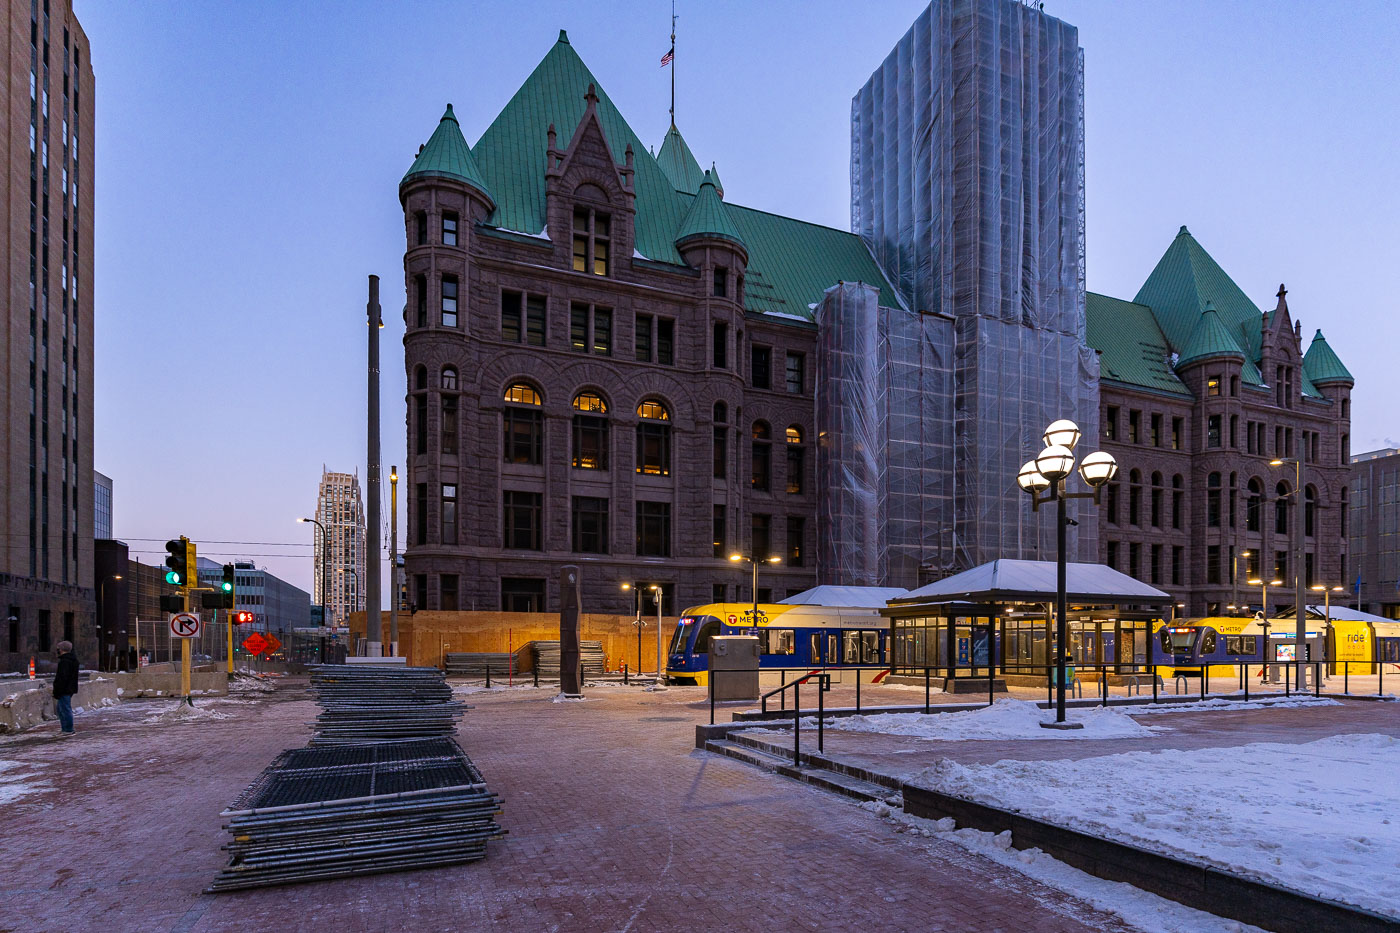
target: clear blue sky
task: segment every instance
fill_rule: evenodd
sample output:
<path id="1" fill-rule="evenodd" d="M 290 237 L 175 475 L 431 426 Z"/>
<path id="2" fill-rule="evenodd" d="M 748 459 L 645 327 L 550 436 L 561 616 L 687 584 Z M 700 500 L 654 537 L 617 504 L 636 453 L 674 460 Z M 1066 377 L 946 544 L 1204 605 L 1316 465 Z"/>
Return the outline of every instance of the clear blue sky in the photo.
<path id="1" fill-rule="evenodd" d="M 115 480 L 116 534 L 152 562 L 164 539 L 184 532 L 197 540 L 295 543 L 299 546 L 204 545 L 201 554 L 223 559 L 244 555 L 309 590 L 311 527 L 293 520 L 312 511 L 321 467 L 364 473 L 364 311 L 366 274 L 383 278 L 384 464 L 403 463 L 402 224 L 396 184 L 450 100 L 473 142 L 566 27 L 573 44 L 641 137 L 659 143 L 667 127 L 669 76 L 657 63 L 669 44 L 669 2 L 207 2 L 77 0 L 97 76 L 96 466 Z M 1392 3 L 1046 0 L 1046 11 L 1077 25 L 1086 55 L 1089 288 L 1129 299 L 1184 223 L 1260 307 L 1271 307 L 1280 280 L 1307 336 L 1319 325 L 1355 376 L 1354 451 L 1400 442 L 1395 357 L 1400 206 L 1394 154 L 1400 151 L 1400 10 Z M 680 1 L 676 120 L 701 163 L 716 161 L 733 201 L 847 229 L 850 98 L 926 4 L 922 1 L 761 3 Z"/>

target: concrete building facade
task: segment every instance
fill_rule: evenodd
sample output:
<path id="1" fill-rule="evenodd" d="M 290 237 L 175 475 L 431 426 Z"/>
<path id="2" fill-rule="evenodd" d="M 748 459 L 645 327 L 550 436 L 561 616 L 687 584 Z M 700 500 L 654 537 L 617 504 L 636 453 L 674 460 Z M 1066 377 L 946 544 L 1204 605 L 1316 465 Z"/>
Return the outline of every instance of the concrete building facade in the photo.
<path id="1" fill-rule="evenodd" d="M 253 613 L 254 621 L 240 627 L 241 637 L 255 631 L 275 633 L 281 640 L 295 628 L 305 628 L 311 624 L 311 595 L 264 569 L 258 569 L 252 561 L 234 561 L 235 610 Z M 217 586 L 222 582 L 223 563 L 201 557 L 197 559 L 200 586 Z"/>
<path id="2" fill-rule="evenodd" d="M 1351 459 L 1350 506 L 1345 532 L 1349 533 L 1352 567 L 1341 582 L 1358 598 L 1357 609 L 1400 620 L 1400 448 L 1386 448 L 1356 455 Z"/>
<path id="3" fill-rule="evenodd" d="M 317 531 L 314 549 L 315 599 L 318 604 L 326 606 L 334 624 L 342 625 L 350 612 L 364 611 L 365 605 L 362 587 L 366 579 L 366 561 L 364 550 L 366 519 L 357 474 L 328 472 L 324 469 L 319 486 L 315 519 L 325 531 Z"/>
<path id="4" fill-rule="evenodd" d="M 91 659 L 96 651 L 93 532 L 93 268 L 95 86 L 88 39 L 67 0 L 5 0 L 2 30 L 4 79 L 0 99 L 5 117 L 3 216 L 0 220 L 0 277 L 4 306 L 0 330 L 0 605 L 10 629 L 0 647 L 0 667 L 20 671 L 33 656 L 51 663 L 53 644 L 64 638 L 74 641 L 80 658 Z"/>

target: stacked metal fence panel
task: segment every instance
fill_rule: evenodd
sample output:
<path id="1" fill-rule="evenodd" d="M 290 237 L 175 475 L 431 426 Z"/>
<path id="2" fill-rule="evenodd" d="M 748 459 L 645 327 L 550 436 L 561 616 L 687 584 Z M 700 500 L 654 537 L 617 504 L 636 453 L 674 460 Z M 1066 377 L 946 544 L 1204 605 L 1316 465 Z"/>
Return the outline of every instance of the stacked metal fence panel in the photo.
<path id="1" fill-rule="evenodd" d="M 488 670 L 492 676 L 507 676 L 518 672 L 514 668 L 515 658 L 514 654 L 503 652 L 448 652 L 445 656 L 444 668 L 449 676 L 485 676 Z"/>
<path id="2" fill-rule="evenodd" d="M 465 705 L 453 700 L 451 689 L 438 669 L 347 665 L 323 665 L 312 669 L 311 687 L 322 710 L 317 717 L 312 745 L 349 744 L 417 737 L 452 735 Z"/>
<path id="3" fill-rule="evenodd" d="M 530 642 L 534 652 L 534 670 L 539 672 L 539 676 L 555 678 L 559 677 L 560 661 L 560 641 L 539 641 Z M 605 660 L 601 641 L 581 641 L 581 660 L 584 678 L 600 677 L 604 674 Z"/>
<path id="4" fill-rule="evenodd" d="M 207 890 L 217 892 L 462 863 L 485 858 L 487 841 L 505 833 L 496 821 L 501 800 L 488 790 L 480 772 L 450 734 L 463 707 L 453 702 L 442 671 L 422 669 L 323 666 L 313 672 L 313 688 L 323 708 L 311 746 L 282 752 L 223 814 L 232 839 L 225 847 L 231 860 Z"/>

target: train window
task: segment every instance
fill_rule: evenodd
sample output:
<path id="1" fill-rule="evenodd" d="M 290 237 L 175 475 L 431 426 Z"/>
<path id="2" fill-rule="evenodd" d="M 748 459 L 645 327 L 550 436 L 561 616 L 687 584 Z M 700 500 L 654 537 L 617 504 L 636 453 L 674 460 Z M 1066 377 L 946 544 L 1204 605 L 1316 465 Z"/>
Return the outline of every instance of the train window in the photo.
<path id="1" fill-rule="evenodd" d="M 705 620 L 699 630 L 693 651 L 696 654 L 707 654 L 711 638 L 719 634 L 720 623 L 718 619 L 711 617 Z"/>
<path id="2" fill-rule="evenodd" d="M 1217 633 L 1213 630 L 1207 629 L 1203 631 L 1201 654 L 1206 655 L 1213 654 L 1217 648 Z"/>
<path id="3" fill-rule="evenodd" d="M 827 650 L 825 655 L 826 663 L 829 664 L 839 663 L 840 656 L 838 652 L 838 636 L 835 634 L 829 634 L 827 640 Z"/>
<path id="4" fill-rule="evenodd" d="M 861 664 L 861 645 L 860 640 L 862 632 L 857 631 L 848 631 L 843 633 L 843 643 L 842 662 L 849 664 Z"/>
<path id="5" fill-rule="evenodd" d="M 810 634 L 810 655 L 809 660 L 811 664 L 821 664 L 821 635 L 816 633 Z"/>
<path id="6" fill-rule="evenodd" d="M 793 630 L 785 629 L 762 629 L 760 633 L 760 643 L 761 653 L 775 655 L 795 655 L 795 634 Z"/>
<path id="7" fill-rule="evenodd" d="M 863 652 L 862 663 L 867 664 L 879 664 L 879 632 L 868 631 L 862 633 L 862 646 Z"/>
<path id="8" fill-rule="evenodd" d="M 1254 636 L 1227 636 L 1226 641 L 1226 651 L 1227 655 L 1253 655 L 1255 651 L 1255 640 Z"/>
<path id="9" fill-rule="evenodd" d="M 1169 653 L 1173 651 L 1173 646 L 1170 632 L 1166 628 L 1162 628 L 1159 633 L 1160 642 L 1163 650 Z"/>
<path id="10" fill-rule="evenodd" d="M 692 630 L 693 619 L 682 618 L 675 632 L 670 650 L 671 655 L 683 655 Z"/>

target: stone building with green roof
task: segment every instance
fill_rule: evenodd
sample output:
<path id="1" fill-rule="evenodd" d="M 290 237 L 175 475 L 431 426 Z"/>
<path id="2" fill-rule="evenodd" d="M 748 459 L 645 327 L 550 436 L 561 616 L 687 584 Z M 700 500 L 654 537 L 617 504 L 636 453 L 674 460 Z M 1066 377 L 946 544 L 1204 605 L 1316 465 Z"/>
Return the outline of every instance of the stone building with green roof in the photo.
<path id="1" fill-rule="evenodd" d="M 1118 459 L 1121 468 L 1099 511 L 1101 561 L 1178 596 L 1191 616 L 1252 610 L 1261 604 L 1261 591 L 1249 579 L 1284 580 L 1269 604 L 1292 603 L 1294 569 L 1302 571 L 1305 585 L 1337 585 L 1349 579 L 1347 532 L 1350 396 L 1354 380 L 1319 330 L 1305 348 L 1301 325 L 1292 317 L 1281 285 L 1272 311 L 1261 311 L 1183 225 L 1132 301 L 1087 293 L 1086 340 L 1100 356 L 1100 446 Z M 1293 463 L 1270 464 L 1289 457 L 1302 460 L 1301 514 Z M 1298 535 L 1302 535 L 1303 567 L 1295 568 Z"/>
<path id="2" fill-rule="evenodd" d="M 666 613 L 697 604 L 751 599 L 747 566 L 727 560 L 732 552 L 782 559 L 761 571 L 758 598 L 782 598 L 816 583 L 816 313 L 833 289 L 858 288 L 876 311 L 905 313 L 862 240 L 846 232 L 744 206 L 697 160 L 675 126 L 669 127 L 654 157 L 561 31 L 557 42 L 473 144 L 450 104 L 398 185 L 405 225 L 408 543 L 404 567 L 411 602 L 424 609 L 556 610 L 560 569 L 581 566 L 585 605 L 590 611 L 632 611 L 632 598 L 619 584 L 661 585 Z"/>

